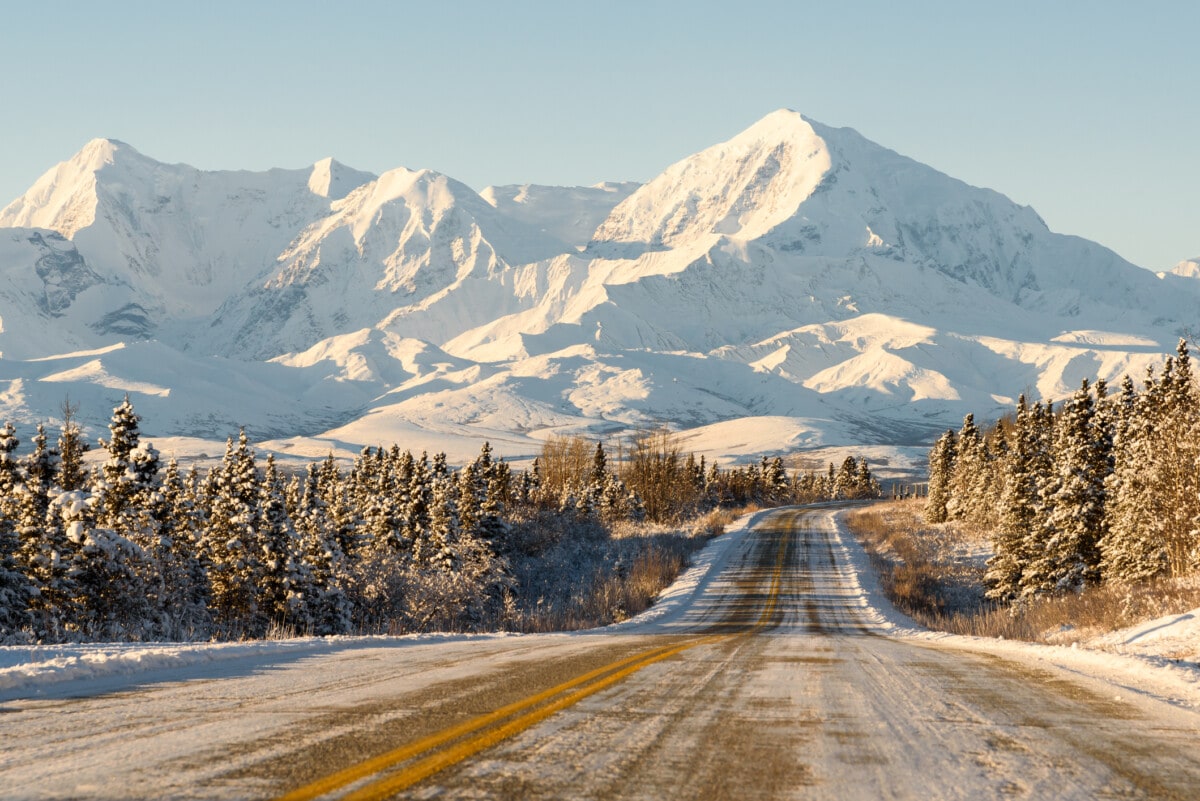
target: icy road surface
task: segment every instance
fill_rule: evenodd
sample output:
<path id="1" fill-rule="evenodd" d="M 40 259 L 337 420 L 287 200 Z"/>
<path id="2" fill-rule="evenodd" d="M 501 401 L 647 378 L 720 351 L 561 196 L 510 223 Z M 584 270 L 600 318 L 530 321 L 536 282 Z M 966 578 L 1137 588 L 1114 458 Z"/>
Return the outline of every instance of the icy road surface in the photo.
<path id="1" fill-rule="evenodd" d="M 837 798 L 1195 798 L 1200 784 L 1200 716 L 1183 687 L 1134 672 L 1122 680 L 1105 661 L 1063 653 L 1059 665 L 1031 646 L 904 633 L 861 577 L 862 559 L 838 528 L 832 509 L 772 511 L 715 543 L 650 613 L 620 626 L 583 634 L 462 638 L 350 639 L 300 647 L 233 651 L 228 657 L 142 672 L 0 687 L 0 796 L 7 798 L 389 798 Z"/>

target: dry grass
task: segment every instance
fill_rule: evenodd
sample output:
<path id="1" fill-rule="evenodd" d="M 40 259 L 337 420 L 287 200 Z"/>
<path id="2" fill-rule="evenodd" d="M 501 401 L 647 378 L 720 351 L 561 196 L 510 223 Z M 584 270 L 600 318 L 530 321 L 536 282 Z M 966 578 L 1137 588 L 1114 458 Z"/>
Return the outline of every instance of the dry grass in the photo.
<path id="1" fill-rule="evenodd" d="M 678 525 L 618 522 L 607 533 L 599 526 L 521 533 L 526 545 L 534 544 L 539 558 L 527 564 L 536 571 L 536 575 L 525 574 L 522 583 L 526 601 L 512 611 L 508 625 L 515 630 L 533 632 L 576 630 L 617 623 L 647 609 L 662 590 L 669 586 L 688 565 L 692 554 L 741 516 L 758 510 L 757 505 L 734 509 L 716 509 Z"/>
<path id="2" fill-rule="evenodd" d="M 664 547 L 653 545 L 635 555 L 632 562 L 627 568 L 619 566 L 614 570 L 603 568 L 596 571 L 587 586 L 561 603 L 550 604 L 540 603 L 522 613 L 515 628 L 528 632 L 570 631 L 606 625 L 624 620 L 645 610 L 663 589 L 671 583 L 687 565 L 691 549 L 683 547 Z"/>
<path id="3" fill-rule="evenodd" d="M 760 507 L 755 504 L 751 504 L 746 506 L 734 509 L 730 508 L 718 508 L 696 518 L 691 524 L 691 534 L 695 537 L 711 538 L 723 534 L 727 526 L 745 514 L 759 511 Z"/>
<path id="4" fill-rule="evenodd" d="M 913 500 L 876 505 L 850 513 L 847 517 L 848 525 L 865 547 L 879 576 L 883 590 L 897 607 L 926 625 L 936 619 L 975 613 L 986 606 L 983 590 L 982 536 L 955 524 L 927 525 L 921 517 L 922 506 Z"/>
<path id="5" fill-rule="evenodd" d="M 985 535 L 954 523 L 929 525 L 922 520 L 922 504 L 913 500 L 873 506 L 847 515 L 847 525 L 865 547 L 880 578 L 882 588 L 896 606 L 926 627 L 951 633 L 1065 644 L 1170 614 L 1181 613 L 1200 606 L 1200 579 L 1169 580 L 1136 586 L 1102 585 L 1072 594 L 1028 600 L 1013 606 L 998 606 L 983 598 L 983 561 L 966 559 L 963 555 L 978 550 Z"/>

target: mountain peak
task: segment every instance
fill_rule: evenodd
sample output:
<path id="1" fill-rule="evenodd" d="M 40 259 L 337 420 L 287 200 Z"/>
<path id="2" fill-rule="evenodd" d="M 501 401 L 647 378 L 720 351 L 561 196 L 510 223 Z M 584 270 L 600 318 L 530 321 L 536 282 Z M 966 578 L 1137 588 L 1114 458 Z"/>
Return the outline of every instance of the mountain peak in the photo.
<path id="1" fill-rule="evenodd" d="M 340 200 L 358 187 L 375 179 L 374 175 L 348 167 L 331 157 L 327 157 L 314 163 L 308 182 L 309 189 L 316 195 L 333 200 Z"/>
<path id="2" fill-rule="evenodd" d="M 812 127 L 809 121 L 799 112 L 785 108 L 781 108 L 768 114 L 761 118 L 732 139 L 730 143 L 748 139 L 754 140 L 775 139 L 789 139 L 799 135 L 803 136 L 812 134 Z"/>
<path id="3" fill-rule="evenodd" d="M 1195 258 L 1179 262 L 1170 272 L 1185 277 L 1200 278 L 1200 255 Z"/>
<path id="4" fill-rule="evenodd" d="M 94 221 L 96 200 L 96 173 L 131 158 L 146 160 L 138 151 L 118 139 L 97 138 L 88 142 L 75 155 L 44 173 L 25 194 L 0 211 L 0 227 L 28 226 L 53 229 L 68 238 Z"/>
<path id="5" fill-rule="evenodd" d="M 732 138 L 675 163 L 616 207 L 611 217 L 596 231 L 596 241 L 636 242 L 659 245 L 699 236 L 722 235 L 753 240 L 788 218 L 810 196 L 833 164 L 825 142 L 806 119 L 796 112 L 784 109 L 771 113 Z"/>
<path id="6" fill-rule="evenodd" d="M 112 164 L 118 151 L 129 151 L 134 153 L 138 152 L 123 141 L 110 138 L 96 138 L 89 141 L 70 161 L 74 163 L 94 169 L 98 169 L 107 164 Z"/>

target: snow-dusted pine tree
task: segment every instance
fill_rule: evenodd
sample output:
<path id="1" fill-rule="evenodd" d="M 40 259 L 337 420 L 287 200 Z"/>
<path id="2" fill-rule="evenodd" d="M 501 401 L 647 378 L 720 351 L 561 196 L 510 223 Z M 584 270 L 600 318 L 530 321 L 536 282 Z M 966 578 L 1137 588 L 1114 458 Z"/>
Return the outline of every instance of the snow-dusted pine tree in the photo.
<path id="1" fill-rule="evenodd" d="M 1027 536 L 1035 524 L 1040 510 L 1037 469 L 1041 440 L 1036 429 L 1035 417 L 1023 394 L 1018 399 L 1016 416 L 1003 476 L 1003 487 L 1000 495 L 997 525 L 993 534 L 993 556 L 989 559 L 985 576 L 988 597 L 995 600 L 1008 601 L 1018 596 L 1021 589 L 1027 557 L 1025 550 Z"/>
<path id="2" fill-rule="evenodd" d="M 29 605 L 36 588 L 26 575 L 18 557 L 20 542 L 13 520 L 0 510 L 0 644 L 7 644 L 27 637 L 32 620 Z"/>
<path id="3" fill-rule="evenodd" d="M 114 530 L 94 524 L 92 506 L 98 506 L 95 496 L 81 490 L 61 494 L 52 501 L 46 527 L 47 539 L 57 539 L 60 531 L 71 545 L 70 566 L 67 571 L 74 597 L 59 605 L 72 620 L 70 625 L 92 639 L 138 640 L 154 636 L 154 619 L 145 580 L 154 570 L 150 557 L 141 546 Z"/>
<path id="4" fill-rule="evenodd" d="M 299 557 L 300 544 L 287 508 L 284 496 L 284 487 L 273 454 L 269 454 L 267 459 L 263 478 L 260 485 L 258 503 L 260 519 L 257 535 L 260 568 L 256 585 L 257 592 L 256 605 L 261 625 L 264 630 L 272 624 L 306 633 L 310 625 L 306 597 L 310 594 L 308 586 L 310 579 Z"/>
<path id="5" fill-rule="evenodd" d="M 79 407 L 71 403 L 69 398 L 63 401 L 62 410 L 63 419 L 57 446 L 59 456 L 58 471 L 54 481 L 62 491 L 70 491 L 82 488 L 87 478 L 83 465 L 83 456 L 87 449 L 87 445 L 83 438 L 83 433 L 75 417 Z"/>
<path id="6" fill-rule="evenodd" d="M 947 430 L 936 442 L 929 456 L 929 476 L 928 493 L 924 515 L 926 520 L 931 523 L 943 523 L 948 519 L 951 487 L 957 450 L 956 436 L 953 430 Z"/>
<path id="7" fill-rule="evenodd" d="M 211 635 L 212 618 L 208 608 L 210 600 L 208 569 L 204 559 L 201 542 L 202 518 L 197 506 L 194 491 L 180 474 L 178 461 L 170 459 L 155 504 L 155 517 L 160 553 L 160 570 L 163 586 L 160 602 L 164 636 L 169 639 L 190 640 L 205 638 Z M 193 466 L 192 481 L 196 478 Z"/>
<path id="8" fill-rule="evenodd" d="M 1053 444 L 1054 477 L 1050 485 L 1055 488 L 1048 500 L 1049 513 L 1043 537 L 1043 548 L 1033 556 L 1025 571 L 1022 590 L 1027 594 L 1042 594 L 1075 590 L 1099 580 L 1100 554 L 1098 544 L 1104 532 L 1105 479 L 1108 471 L 1109 444 L 1095 423 L 1095 406 L 1086 378 L 1070 401 L 1062 406 Z"/>
<path id="9" fill-rule="evenodd" d="M 345 559 L 338 542 L 322 496 L 318 469 L 310 464 L 304 481 L 296 523 L 301 542 L 301 560 L 306 568 L 309 581 L 304 587 L 305 599 L 314 634 L 321 635 L 341 634 L 349 631 L 351 626 L 351 606 L 343 587 Z"/>
<path id="10" fill-rule="evenodd" d="M 1123 388 L 1114 441 L 1114 471 L 1108 482 L 1107 534 L 1101 543 L 1102 569 L 1106 578 L 1132 583 L 1163 575 L 1185 575 L 1200 567 L 1200 543 L 1197 521 L 1200 516 L 1200 444 L 1196 422 L 1200 405 L 1186 344 L 1181 340 L 1176 356 L 1168 359 L 1158 380 L 1149 369 L 1143 391 L 1132 404 L 1127 400 L 1128 388 Z"/>
<path id="11" fill-rule="evenodd" d="M 257 633 L 261 620 L 257 606 L 258 582 L 262 569 L 257 531 L 261 522 L 259 482 L 253 453 L 244 430 L 240 433 L 237 448 L 229 439 L 222 464 L 211 472 L 212 480 L 208 490 L 209 513 L 205 540 L 212 563 L 209 574 L 215 623 L 225 636 L 239 636 Z"/>

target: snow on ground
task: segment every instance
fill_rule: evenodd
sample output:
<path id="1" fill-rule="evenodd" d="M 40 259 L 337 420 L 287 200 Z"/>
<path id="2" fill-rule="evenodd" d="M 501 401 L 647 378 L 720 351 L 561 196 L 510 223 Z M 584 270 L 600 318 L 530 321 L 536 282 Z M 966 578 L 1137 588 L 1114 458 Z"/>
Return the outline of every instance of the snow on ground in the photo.
<path id="1" fill-rule="evenodd" d="M 953 635 L 927 630 L 894 608 L 882 593 L 864 550 L 846 529 L 835 507 L 820 512 L 821 523 L 836 528 L 835 555 L 858 592 L 855 602 L 864 620 L 881 634 L 973 651 L 983 651 L 1031 665 L 1054 665 L 1077 675 L 1082 681 L 1100 682 L 1109 693 L 1151 697 L 1181 706 L 1200 709 L 1200 609 L 1147 622 L 1068 647 Z M 114 692 L 142 683 L 219 677 L 254 670 L 270 670 L 272 666 L 323 653 L 421 643 L 480 641 L 522 636 L 509 634 L 475 635 L 426 634 L 401 637 L 314 637 L 261 642 L 105 644 L 0 647 L 0 703 L 22 698 L 75 696 Z M 695 556 L 691 567 L 660 595 L 658 603 L 642 614 L 611 627 L 616 632 L 632 634 L 671 630 L 739 550 L 750 529 L 773 510 L 743 516 Z M 584 636 L 586 632 L 560 636 Z"/>
<path id="2" fill-rule="evenodd" d="M 1143 658 L 1171 662 L 1181 665 L 1200 666 L 1200 607 L 1185 613 L 1171 615 L 1142 623 L 1138 625 L 1096 637 L 1087 642 L 1087 647 Z"/>
<path id="3" fill-rule="evenodd" d="M 1086 680 L 1098 680 L 1117 692 L 1151 697 L 1181 706 L 1200 708 L 1200 609 L 1181 615 L 1172 615 L 1069 646 L 1047 645 L 997 639 L 956 635 L 926 629 L 895 608 L 883 594 L 865 551 L 846 527 L 837 511 L 826 512 L 829 525 L 836 526 L 838 546 L 835 550 L 839 563 L 848 566 L 860 590 L 859 600 L 864 616 L 874 624 L 877 630 L 890 636 L 924 640 L 975 651 L 984 651 L 1026 663 L 1053 665 L 1067 670 Z"/>

